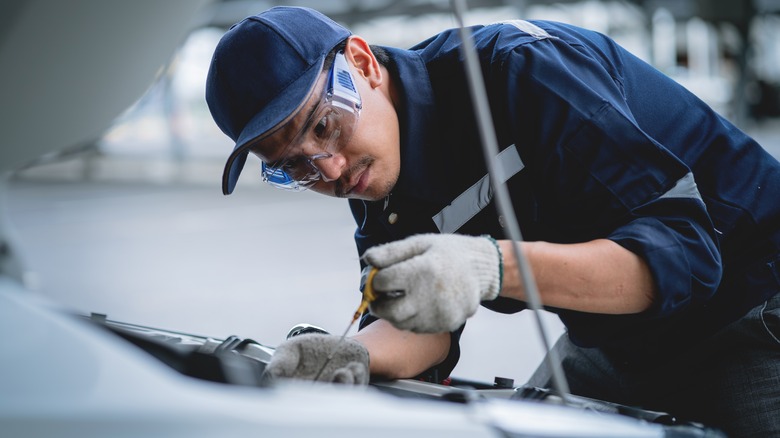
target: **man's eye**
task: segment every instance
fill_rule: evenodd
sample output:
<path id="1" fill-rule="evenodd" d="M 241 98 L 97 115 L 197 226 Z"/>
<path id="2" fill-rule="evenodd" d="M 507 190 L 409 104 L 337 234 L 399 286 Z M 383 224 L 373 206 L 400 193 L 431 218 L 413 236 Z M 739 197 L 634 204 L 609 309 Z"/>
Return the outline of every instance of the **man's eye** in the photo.
<path id="1" fill-rule="evenodd" d="M 314 133 L 320 140 L 329 140 L 336 129 L 337 131 L 339 127 L 340 113 L 335 109 L 331 108 L 326 111 L 318 121 L 316 125 L 312 128 Z"/>
<path id="2" fill-rule="evenodd" d="M 316 136 L 321 138 L 327 134 L 328 128 L 328 119 L 327 115 L 319 119 L 318 123 L 314 126 L 313 131 Z"/>

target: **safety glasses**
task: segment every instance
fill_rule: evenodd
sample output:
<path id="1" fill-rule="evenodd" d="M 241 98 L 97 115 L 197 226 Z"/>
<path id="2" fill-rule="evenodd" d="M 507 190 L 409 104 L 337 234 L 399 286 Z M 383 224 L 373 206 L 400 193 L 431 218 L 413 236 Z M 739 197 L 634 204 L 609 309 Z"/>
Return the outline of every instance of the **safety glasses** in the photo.
<path id="1" fill-rule="evenodd" d="M 262 163 L 262 180 L 279 189 L 299 191 L 309 188 L 322 178 L 321 172 L 317 166 L 316 161 L 330 158 L 348 143 L 356 128 L 362 106 L 362 102 L 343 52 L 339 52 L 335 57 L 333 65 L 329 73 L 322 97 L 290 144 L 285 147 L 280 159 L 272 163 Z"/>

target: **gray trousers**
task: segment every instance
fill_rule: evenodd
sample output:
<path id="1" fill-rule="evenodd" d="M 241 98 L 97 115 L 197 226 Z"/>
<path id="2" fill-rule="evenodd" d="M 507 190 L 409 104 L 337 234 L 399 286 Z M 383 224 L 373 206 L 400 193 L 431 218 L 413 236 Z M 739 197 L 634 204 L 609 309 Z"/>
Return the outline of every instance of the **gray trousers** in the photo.
<path id="1" fill-rule="evenodd" d="M 569 384 L 572 394 L 671 414 L 681 420 L 694 421 L 722 430 L 730 437 L 780 437 L 780 293 L 750 311 L 747 315 L 723 329 L 714 336 L 660 366 L 639 370 L 626 370 L 614 365 L 598 348 L 585 349 L 573 345 L 565 333 L 554 346 Z M 532 386 L 551 388 L 550 375 L 543 363 L 527 383 Z"/>

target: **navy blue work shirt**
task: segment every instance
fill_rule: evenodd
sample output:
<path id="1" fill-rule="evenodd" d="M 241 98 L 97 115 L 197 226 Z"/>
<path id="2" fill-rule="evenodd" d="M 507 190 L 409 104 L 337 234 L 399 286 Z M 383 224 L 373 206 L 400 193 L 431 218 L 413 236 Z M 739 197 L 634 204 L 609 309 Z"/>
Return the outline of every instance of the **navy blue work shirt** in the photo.
<path id="1" fill-rule="evenodd" d="M 780 164 L 758 144 L 678 84 L 599 33 L 560 23 L 516 20 L 472 28 L 501 151 L 498 162 L 525 240 L 572 243 L 608 238 L 642 257 L 650 268 L 658 293 L 652 308 L 637 315 L 602 315 L 555 308 L 575 345 L 599 348 L 623 365 L 665 360 L 739 317 L 780 290 L 778 260 L 780 241 Z M 458 33 L 450 29 L 406 50 L 388 48 L 392 62 L 389 68 L 400 93 L 401 165 L 399 180 L 387 199 L 373 202 L 350 200 L 357 226 L 355 238 L 360 255 L 369 247 L 420 233 L 456 233 L 506 238 L 494 204 L 465 76 Z M 453 333 L 449 357 L 435 369 L 440 380 L 448 375 L 458 361 L 460 329 Z M 526 307 L 521 301 L 500 298 L 482 305 L 502 313 L 518 312 Z M 367 313 L 361 321 L 361 328 L 376 319 Z"/>

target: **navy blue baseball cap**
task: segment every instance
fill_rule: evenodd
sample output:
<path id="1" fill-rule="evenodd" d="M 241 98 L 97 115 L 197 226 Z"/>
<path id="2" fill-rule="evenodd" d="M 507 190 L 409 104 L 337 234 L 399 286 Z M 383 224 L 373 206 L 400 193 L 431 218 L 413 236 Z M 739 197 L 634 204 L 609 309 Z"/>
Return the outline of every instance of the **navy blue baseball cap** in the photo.
<path id="1" fill-rule="evenodd" d="M 224 195 L 232 193 L 245 163 L 253 141 L 291 116 L 304 102 L 312 90 L 322 69 L 325 57 L 341 42 L 351 35 L 347 29 L 315 10 L 301 7 L 275 7 L 257 15 L 248 17 L 236 24 L 222 37 L 215 50 L 206 80 L 206 99 L 213 118 L 222 131 L 235 142 L 235 148 L 228 158 L 223 172 L 222 187 Z"/>

